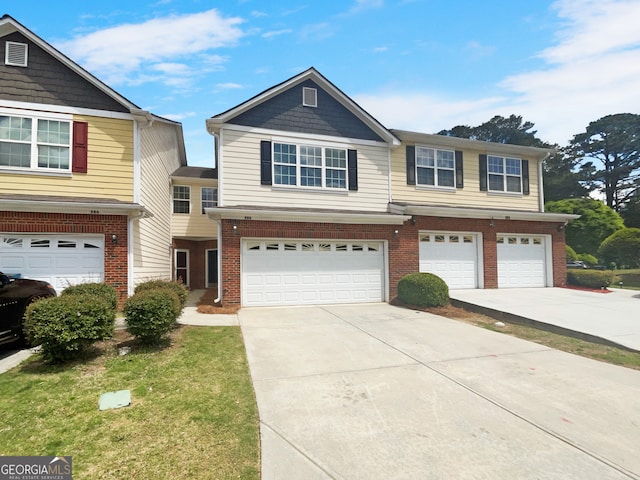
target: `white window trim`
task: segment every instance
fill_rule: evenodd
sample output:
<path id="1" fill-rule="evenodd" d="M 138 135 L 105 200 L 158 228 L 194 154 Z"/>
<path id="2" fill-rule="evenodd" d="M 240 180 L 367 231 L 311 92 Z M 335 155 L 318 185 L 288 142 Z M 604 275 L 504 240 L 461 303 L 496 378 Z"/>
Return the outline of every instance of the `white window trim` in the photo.
<path id="1" fill-rule="evenodd" d="M 453 150 L 425 145 L 416 145 L 414 161 L 415 165 L 415 178 L 416 188 L 421 189 L 443 190 L 449 192 L 456 192 L 456 173 L 455 150 Z M 433 150 L 434 152 L 434 184 L 419 183 L 418 169 L 421 168 L 432 168 L 430 167 L 418 166 L 418 148 Z M 454 160 L 453 168 L 437 167 L 437 151 L 453 152 L 453 162 Z M 453 175 L 453 185 L 449 186 L 442 185 L 438 185 L 438 171 L 440 170 L 452 171 Z"/>
<path id="2" fill-rule="evenodd" d="M 287 139 L 273 138 L 271 143 L 272 155 L 272 186 L 276 188 L 317 191 L 339 193 L 347 193 L 349 188 L 349 163 L 348 152 L 349 148 L 343 144 L 337 144 L 326 142 L 311 142 L 294 139 Z M 294 185 L 276 183 L 276 175 L 275 144 L 295 145 L 296 149 L 296 184 Z M 319 167 L 312 166 L 311 168 L 321 168 L 321 186 L 315 186 L 301 185 L 301 168 L 303 167 L 300 162 L 300 147 L 319 147 L 322 151 L 322 165 Z M 327 167 L 326 162 L 326 149 L 344 150 L 345 154 L 345 168 Z M 345 187 L 330 187 L 326 186 L 326 176 L 327 170 L 341 170 L 345 172 Z M 293 164 L 277 164 L 290 166 Z"/>
<path id="3" fill-rule="evenodd" d="M 218 205 L 218 188 L 216 187 L 204 186 L 200 188 L 200 202 L 201 210 L 200 210 L 203 215 L 205 215 L 204 210 L 206 208 L 212 208 L 210 207 L 205 207 L 204 205 L 204 201 L 203 197 L 204 189 L 211 189 L 215 190 L 215 198 L 213 201 L 214 204 L 213 207 L 217 207 Z M 209 201 L 211 200 L 206 200 Z"/>
<path id="4" fill-rule="evenodd" d="M 502 155 L 492 154 L 487 154 L 487 191 L 492 194 L 515 196 L 523 196 L 523 174 L 522 159 L 517 157 L 510 157 Z M 489 160 L 492 157 L 502 159 L 504 173 L 490 173 Z M 507 174 L 506 167 L 506 159 L 518 160 L 520 164 L 520 175 Z M 497 190 L 491 189 L 490 175 L 499 175 L 503 177 L 504 190 Z M 507 190 L 507 177 L 519 178 L 520 190 L 516 192 Z"/>
<path id="5" fill-rule="evenodd" d="M 6 172 L 17 173 L 53 175 L 59 175 L 66 176 L 71 174 L 73 162 L 73 116 L 68 114 L 64 114 L 52 112 L 38 112 L 0 107 L 0 115 L 21 118 L 28 118 L 32 120 L 32 138 L 30 142 L 31 150 L 30 167 L 17 167 L 5 165 L 0 165 L 0 171 Z M 68 168 L 51 168 L 38 166 L 38 157 L 37 124 L 39 120 L 47 120 L 65 122 L 69 124 L 69 163 Z M 26 142 L 16 141 L 15 143 L 27 144 Z"/>
<path id="6" fill-rule="evenodd" d="M 172 185 L 172 214 L 181 215 L 189 215 L 192 211 L 192 207 L 191 203 L 192 199 L 191 190 L 191 186 L 187 185 Z M 189 193 L 189 199 L 175 199 L 175 187 L 180 187 L 187 188 Z M 181 212 L 175 212 L 175 201 L 184 202 L 188 202 L 189 211 L 185 213 Z"/>

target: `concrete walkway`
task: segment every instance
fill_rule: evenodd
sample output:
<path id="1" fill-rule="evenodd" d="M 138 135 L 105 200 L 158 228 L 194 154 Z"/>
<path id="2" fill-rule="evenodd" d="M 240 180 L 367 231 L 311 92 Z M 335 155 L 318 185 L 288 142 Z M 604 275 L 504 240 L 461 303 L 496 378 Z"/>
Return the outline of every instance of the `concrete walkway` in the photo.
<path id="1" fill-rule="evenodd" d="M 405 479 L 560 479 L 592 480 L 640 478 L 640 456 L 636 455 L 640 439 L 640 372 L 595 361 L 445 318 L 382 304 L 342 306 L 242 309 L 239 313 L 260 414 L 263 480 L 298 479 Z"/>
<path id="2" fill-rule="evenodd" d="M 530 288 L 526 289 L 498 289 L 452 290 L 450 296 L 454 304 L 463 304 L 470 309 L 500 316 L 506 320 L 518 320 L 544 326 L 554 326 L 558 332 L 584 338 L 588 340 L 620 346 L 633 350 L 640 351 L 640 291 L 634 290 L 612 289 L 610 293 L 604 293 L 563 288 Z"/>

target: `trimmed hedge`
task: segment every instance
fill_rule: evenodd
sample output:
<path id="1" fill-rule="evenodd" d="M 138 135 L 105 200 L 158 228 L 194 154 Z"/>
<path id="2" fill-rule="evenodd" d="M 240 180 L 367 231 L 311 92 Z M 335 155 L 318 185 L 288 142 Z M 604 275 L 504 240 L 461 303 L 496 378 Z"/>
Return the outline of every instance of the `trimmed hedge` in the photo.
<path id="1" fill-rule="evenodd" d="M 398 282 L 398 296 L 399 300 L 406 304 L 427 307 L 438 307 L 447 305 L 450 303 L 448 286 L 441 278 L 434 274 L 423 272 L 406 275 Z"/>
<path id="2" fill-rule="evenodd" d="M 598 288 L 607 287 L 613 283 L 615 276 L 614 272 L 610 270 L 588 270 L 577 269 L 575 270 L 571 269 L 567 271 L 567 283 L 570 285 L 581 286 L 591 288 Z"/>
<path id="3" fill-rule="evenodd" d="M 143 291 L 161 289 L 165 289 L 171 291 L 176 294 L 179 300 L 179 310 L 176 316 L 179 316 L 186 303 L 188 296 L 188 291 L 182 282 L 165 280 L 152 280 L 138 284 L 135 288 L 134 293 L 139 293 Z"/>
<path id="4" fill-rule="evenodd" d="M 97 341 L 113 336 L 115 317 L 115 312 L 108 300 L 92 295 L 68 294 L 63 296 L 43 299 L 30 305 L 26 310 L 25 319 L 25 334 L 29 342 L 33 345 L 41 345 L 43 358 L 52 363 L 61 362 L 79 357 L 87 347 Z"/>
<path id="5" fill-rule="evenodd" d="M 114 311 L 117 311 L 117 294 L 115 288 L 104 283 L 84 283 L 71 286 L 62 291 L 61 296 L 72 295 L 85 295 L 83 294 L 93 295 L 105 299 L 111 306 Z"/>
<path id="6" fill-rule="evenodd" d="M 176 311 L 179 307 L 180 302 L 176 293 L 169 289 L 156 288 L 137 292 L 126 300 L 123 310 L 129 332 L 144 343 L 158 343 L 176 324 L 177 316 Z"/>

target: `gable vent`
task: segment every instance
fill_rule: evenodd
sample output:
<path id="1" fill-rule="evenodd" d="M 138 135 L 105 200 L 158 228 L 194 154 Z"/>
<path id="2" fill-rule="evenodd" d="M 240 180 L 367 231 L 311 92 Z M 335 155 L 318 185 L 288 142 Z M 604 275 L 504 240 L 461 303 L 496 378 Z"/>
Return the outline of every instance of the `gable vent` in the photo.
<path id="1" fill-rule="evenodd" d="M 27 67 L 27 63 L 28 45 L 21 43 L 11 42 L 7 41 L 6 44 L 5 65 Z"/>
<path id="2" fill-rule="evenodd" d="M 317 90 L 314 88 L 303 87 L 303 106 L 317 107 Z"/>

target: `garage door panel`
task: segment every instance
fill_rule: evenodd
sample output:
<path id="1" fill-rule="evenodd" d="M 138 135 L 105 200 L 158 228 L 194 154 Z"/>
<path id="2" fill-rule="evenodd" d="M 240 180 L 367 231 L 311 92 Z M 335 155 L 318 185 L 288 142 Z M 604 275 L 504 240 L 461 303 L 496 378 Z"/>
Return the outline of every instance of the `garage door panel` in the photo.
<path id="1" fill-rule="evenodd" d="M 515 288 L 546 287 L 546 250 L 544 236 L 511 234 L 498 234 L 497 239 L 498 273 L 498 288 Z"/>
<path id="2" fill-rule="evenodd" d="M 322 304 L 383 301 L 383 290 L 384 260 L 381 242 L 325 241 L 288 240 L 284 241 L 244 240 L 242 251 L 242 274 L 243 306 L 272 305 Z M 264 278 L 274 276 L 281 279 L 279 283 L 257 282 L 256 277 Z"/>
<path id="3" fill-rule="evenodd" d="M 422 232 L 419 237 L 419 253 L 420 257 L 419 268 L 420 272 L 427 272 L 435 274 L 444 280 L 450 289 L 478 288 L 478 239 L 476 234 L 447 233 L 443 232 Z"/>

